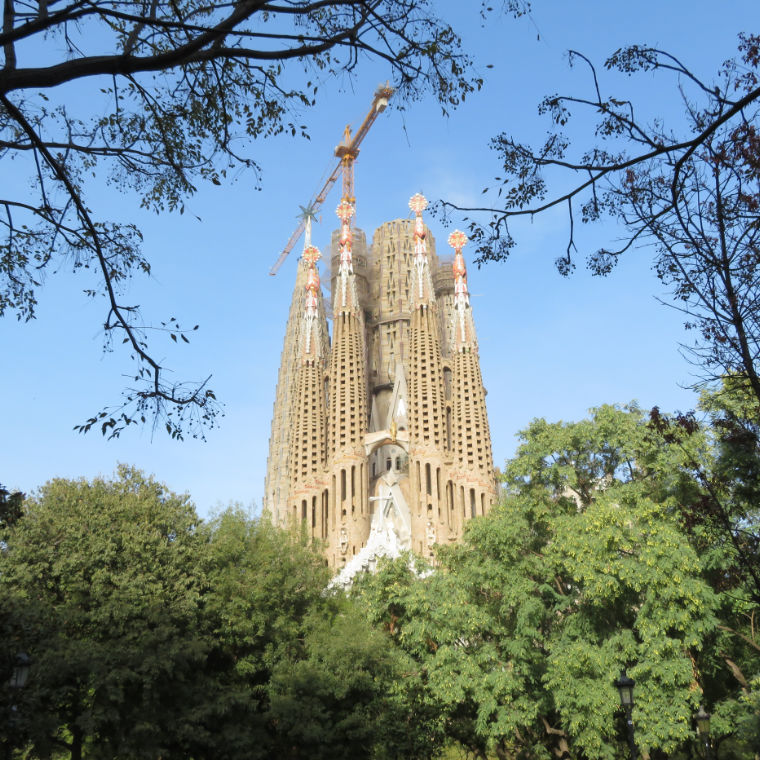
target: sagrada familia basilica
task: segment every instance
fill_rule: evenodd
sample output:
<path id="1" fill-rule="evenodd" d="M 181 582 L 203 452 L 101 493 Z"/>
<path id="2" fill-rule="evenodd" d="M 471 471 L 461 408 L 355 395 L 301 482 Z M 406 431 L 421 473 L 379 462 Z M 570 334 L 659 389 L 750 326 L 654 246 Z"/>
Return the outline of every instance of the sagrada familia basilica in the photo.
<path id="1" fill-rule="evenodd" d="M 399 219 L 382 224 L 368 247 L 364 232 L 350 225 L 355 207 L 345 197 L 336 210 L 342 226 L 333 235 L 330 260 L 333 328 L 330 336 L 317 265 L 321 252 L 311 244 L 309 222 L 288 319 L 274 406 L 263 506 L 277 524 L 285 526 L 303 522 L 313 537 L 322 541 L 327 561 L 347 583 L 361 569 L 372 569 L 380 556 L 396 556 L 405 549 L 432 558 L 434 545 L 458 541 L 468 520 L 487 513 L 496 498 L 496 482 L 478 350 L 462 249 L 467 237 L 457 230 L 448 235 L 454 262 L 443 263 L 436 254 L 435 243 L 422 217 L 428 201 L 418 193 L 408 202 L 414 219 Z"/>

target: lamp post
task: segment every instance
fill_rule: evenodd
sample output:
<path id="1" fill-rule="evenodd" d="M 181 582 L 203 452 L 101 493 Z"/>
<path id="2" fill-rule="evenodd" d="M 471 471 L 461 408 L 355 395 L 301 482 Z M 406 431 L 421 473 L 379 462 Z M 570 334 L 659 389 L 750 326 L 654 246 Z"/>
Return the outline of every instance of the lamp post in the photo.
<path id="1" fill-rule="evenodd" d="M 706 760 L 712 760 L 712 754 L 710 744 L 710 722 L 711 714 L 705 711 L 704 707 L 701 704 L 699 710 L 694 717 L 697 729 L 697 732 L 703 743 Z"/>
<path id="2" fill-rule="evenodd" d="M 16 658 L 9 681 L 9 685 L 15 690 L 23 688 L 25 686 L 28 679 L 31 661 L 30 657 L 24 652 L 17 654 Z"/>
<path id="3" fill-rule="evenodd" d="M 619 677 L 614 683 L 619 693 L 620 703 L 625 711 L 629 745 L 631 757 L 631 760 L 637 760 L 638 756 L 634 733 L 634 727 L 632 719 L 632 711 L 634 704 L 634 699 L 633 692 L 635 681 L 627 676 L 624 668 Z"/>

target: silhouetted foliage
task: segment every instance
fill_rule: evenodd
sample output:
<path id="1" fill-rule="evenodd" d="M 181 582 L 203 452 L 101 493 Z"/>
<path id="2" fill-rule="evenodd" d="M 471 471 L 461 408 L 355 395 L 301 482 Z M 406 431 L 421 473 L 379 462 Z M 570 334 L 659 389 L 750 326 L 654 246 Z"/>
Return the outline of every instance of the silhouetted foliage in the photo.
<path id="1" fill-rule="evenodd" d="M 13 525 L 21 517 L 24 494 L 18 491 L 10 492 L 0 484 L 0 530 L 3 530 Z"/>
<path id="2" fill-rule="evenodd" d="M 622 228 L 623 245 L 601 249 L 587 256 L 587 265 L 595 275 L 608 275 L 622 255 L 635 246 L 651 245 L 656 273 L 672 293 L 672 304 L 686 315 L 686 327 L 694 331 L 695 343 L 687 348 L 707 382 L 728 374 L 746 378 L 756 399 L 760 402 L 760 188 L 760 35 L 740 34 L 738 58 L 726 61 L 714 82 L 703 81 L 681 61 L 665 51 L 640 45 L 619 49 L 605 63 L 606 69 L 630 75 L 647 73 L 675 75 L 683 109 L 683 122 L 643 121 L 630 99 L 603 94 L 601 80 L 591 62 L 579 52 L 569 51 L 570 63 L 588 66 L 591 87 L 588 95 L 553 94 L 544 98 L 538 109 L 550 119 L 552 128 L 544 144 L 537 148 L 522 144 L 505 132 L 491 142 L 502 163 L 502 176 L 496 178 L 496 196 L 490 206 L 463 209 L 447 202 L 442 207 L 474 212 L 469 230 L 478 247 L 478 261 L 505 260 L 514 244 L 509 221 L 524 216 L 532 218 L 558 205 L 568 209 L 568 237 L 566 249 L 556 260 L 558 271 L 567 275 L 575 268 L 577 231 L 574 222 L 594 223 L 607 218 L 616 220 Z M 578 114 L 595 119 L 586 129 L 587 138 L 569 139 L 563 130 Z"/>
<path id="3" fill-rule="evenodd" d="M 432 92 L 444 110 L 454 107 L 480 84 L 454 30 L 437 16 L 430 0 L 296 0 L 282 4 L 253 0 L 233 4 L 123 0 L 30 5 L 19 0 L 6 0 L 0 39 L 4 60 L 0 73 L 0 158 L 29 177 L 17 185 L 33 191 L 6 194 L 0 201 L 0 315 L 15 312 L 19 319 L 33 318 L 43 276 L 64 264 L 75 269 L 92 269 L 100 283 L 84 292 L 105 299 L 105 348 L 124 344 L 134 362 L 134 376 L 121 404 L 106 408 L 76 428 L 82 432 L 95 428 L 111 438 L 135 423 L 159 422 L 173 438 L 200 434 L 215 421 L 220 409 L 208 378 L 198 383 L 171 382 L 147 336 L 153 331 L 187 343 L 196 327 L 180 326 L 174 317 L 150 326 L 123 293 L 132 275 L 150 272 L 150 262 L 141 249 L 142 235 L 134 225 L 102 219 L 93 205 L 87 182 L 96 175 L 124 192 L 133 192 L 146 209 L 184 212 L 184 202 L 202 180 L 221 185 L 243 168 L 259 176 L 253 141 L 281 133 L 308 136 L 301 112 L 317 101 L 319 87 L 352 74 L 365 58 L 385 62 L 401 103 Z M 510 0 L 505 6 L 519 14 L 526 3 Z"/>

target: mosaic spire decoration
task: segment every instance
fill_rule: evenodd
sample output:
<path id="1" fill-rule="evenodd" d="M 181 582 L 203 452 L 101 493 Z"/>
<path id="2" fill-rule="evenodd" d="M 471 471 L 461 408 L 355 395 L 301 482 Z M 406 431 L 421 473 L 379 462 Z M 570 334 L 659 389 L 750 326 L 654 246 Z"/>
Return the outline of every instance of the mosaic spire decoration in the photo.
<path id="1" fill-rule="evenodd" d="M 458 314 L 460 331 L 460 340 L 463 345 L 466 341 L 465 314 L 466 310 L 469 305 L 469 300 L 466 271 L 466 267 L 462 253 L 462 249 L 467 242 L 467 238 L 464 233 L 459 230 L 455 230 L 448 236 L 448 243 L 455 251 L 455 256 L 453 264 L 453 271 L 455 283 L 454 288 L 455 293 L 454 300 L 455 308 Z"/>
<path id="2" fill-rule="evenodd" d="M 419 299 L 423 299 L 423 282 L 425 269 L 427 262 L 427 253 L 424 224 L 422 218 L 422 213 L 429 203 L 422 194 L 417 193 L 409 200 L 409 208 L 415 215 L 414 238 L 414 263 L 417 274 Z"/>
<path id="3" fill-rule="evenodd" d="M 306 291 L 304 317 L 305 345 L 305 360 L 308 361 L 310 357 L 313 326 L 318 317 L 318 309 L 320 293 L 320 277 L 315 263 L 322 257 L 318 248 L 312 245 L 308 245 L 304 249 L 302 256 L 307 269 Z M 307 235 L 310 231 L 310 220 L 307 220 Z M 319 352 L 319 344 L 315 340 L 315 351 Z"/>
<path id="4" fill-rule="evenodd" d="M 350 225 L 350 221 L 355 212 L 352 204 L 348 200 L 343 199 L 336 209 L 336 213 L 341 222 L 341 229 L 339 241 L 339 254 L 340 258 L 338 274 L 340 279 L 341 291 L 341 304 L 344 309 L 346 306 L 346 294 L 349 275 L 353 273 L 352 256 L 352 233 Z"/>

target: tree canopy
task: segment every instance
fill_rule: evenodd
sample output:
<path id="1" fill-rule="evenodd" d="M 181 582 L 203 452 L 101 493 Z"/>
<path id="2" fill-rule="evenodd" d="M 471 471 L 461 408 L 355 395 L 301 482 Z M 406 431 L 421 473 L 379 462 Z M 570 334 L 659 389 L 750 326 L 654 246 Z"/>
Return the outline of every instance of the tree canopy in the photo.
<path id="1" fill-rule="evenodd" d="M 325 594 L 329 573 L 318 550 L 301 534 L 282 531 L 234 506 L 202 524 L 187 497 L 176 495 L 132 468 L 121 467 L 113 479 L 51 481 L 25 503 L 16 522 L 0 526 L 0 592 L 4 602 L 0 628 L 0 743 L 34 758 L 157 758 L 233 760 L 257 758 L 428 756 L 431 751 L 401 688 L 405 658 L 380 631 L 373 630 L 346 598 Z M 14 691 L 7 683 L 13 661 L 21 651 L 29 655 L 32 670 L 26 687 Z"/>
<path id="2" fill-rule="evenodd" d="M 0 740 L 29 758 L 163 757 L 226 760 L 266 757 L 435 757 L 458 749 L 481 758 L 563 758 L 611 760 L 627 753 L 615 680 L 623 668 L 637 681 L 633 721 L 642 758 L 687 760 L 699 745 L 691 718 L 701 704 L 712 714 L 712 744 L 721 760 L 744 760 L 760 741 L 760 642 L 758 638 L 760 517 L 757 495 L 760 460 L 757 405 L 745 380 L 735 379 L 703 397 L 704 417 L 605 405 L 578 422 L 532 421 L 504 472 L 504 500 L 487 516 L 470 521 L 463 543 L 440 548 L 433 568 L 410 556 L 382 566 L 377 575 L 360 578 L 349 596 L 327 592 L 329 573 L 320 549 L 305 533 L 286 532 L 233 506 L 204 523 L 188 501 L 127 466 L 110 479 L 50 482 L 23 504 L 13 520 L 0 524 L 0 593 L 4 598 L 0 643 Z M 19 651 L 32 657 L 29 684 L 15 693 L 5 682 Z"/>
<path id="3" fill-rule="evenodd" d="M 680 757 L 696 739 L 690 718 L 702 702 L 715 714 L 714 740 L 724 748 L 721 757 L 741 757 L 755 742 L 760 661 L 751 580 L 733 572 L 738 557 L 726 543 L 728 535 L 699 508 L 708 486 L 694 472 L 694 460 L 710 458 L 713 444 L 710 434 L 695 424 L 664 427 L 658 414 L 646 415 L 638 408 L 602 406 L 578 423 L 549 423 L 539 418 L 522 435 L 522 444 L 505 471 L 507 499 L 488 516 L 472 522 L 462 545 L 441 550 L 437 571 L 419 578 L 404 561 L 387 567 L 374 578 L 365 578 L 356 592 L 374 619 L 416 664 L 415 676 L 423 704 L 440 718 L 440 732 L 481 757 L 526 757 L 617 758 L 627 754 L 614 681 L 623 668 L 635 679 L 638 696 L 633 716 L 638 745 L 647 757 Z M 758 526 L 756 515 L 748 516 L 743 529 Z"/>
<path id="4" fill-rule="evenodd" d="M 197 517 L 187 498 L 176 496 L 134 470 L 122 466 L 115 481 L 53 481 L 42 488 L 39 495 L 27 501 L 22 515 L 4 537 L 8 549 L 0 554 L 0 584 L 4 601 L 4 615 L 18 633 L 14 638 L 32 658 L 33 675 L 18 708 L 28 738 L 39 757 L 66 748 L 75 759 L 91 752 L 103 757 L 127 754 L 140 758 L 186 751 L 193 735 L 189 712 L 179 713 L 170 706 L 196 701 L 201 695 L 197 677 L 209 649 L 200 634 L 199 599 L 205 589 L 202 545 L 196 532 Z"/>

